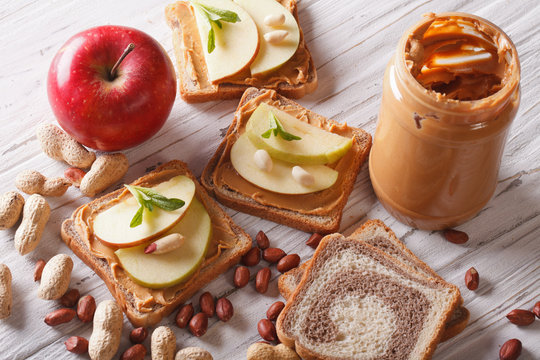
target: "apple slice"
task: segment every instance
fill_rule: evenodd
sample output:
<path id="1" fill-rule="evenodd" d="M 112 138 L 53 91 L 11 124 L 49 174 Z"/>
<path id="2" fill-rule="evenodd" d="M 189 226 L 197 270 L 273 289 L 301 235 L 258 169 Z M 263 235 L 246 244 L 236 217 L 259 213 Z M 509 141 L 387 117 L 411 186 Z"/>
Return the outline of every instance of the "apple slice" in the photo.
<path id="1" fill-rule="evenodd" d="M 168 211 L 155 207 L 152 212 L 148 211 L 145 207 L 143 214 L 143 221 L 141 225 L 131 228 L 130 223 L 133 217 L 139 208 L 139 204 L 133 196 L 129 195 L 115 205 L 104 211 L 99 213 L 93 220 L 93 231 L 96 237 L 108 246 L 119 247 L 131 247 L 142 243 L 167 231 L 177 223 L 182 218 L 189 207 L 195 193 L 195 183 L 188 177 L 180 175 L 159 184 L 151 189 L 168 198 L 178 198 L 185 202 L 184 206 L 174 211 Z"/>
<path id="2" fill-rule="evenodd" d="M 322 164 L 333 163 L 346 154 L 352 145 L 352 139 L 329 132 L 300 120 L 291 115 L 265 103 L 261 103 L 252 114 L 246 125 L 246 132 L 251 140 L 257 148 L 265 149 L 273 158 L 279 159 L 296 164 Z M 269 129 L 269 113 L 272 112 L 280 122 L 285 130 L 294 135 L 301 137 L 301 140 L 287 141 L 278 136 L 271 135 L 267 140 L 260 135 Z"/>
<path id="3" fill-rule="evenodd" d="M 300 34 L 299 27 L 293 15 L 285 7 L 275 0 L 233 0 L 249 13 L 258 28 L 260 45 L 257 56 L 250 66 L 251 74 L 255 76 L 261 74 L 271 71 L 279 67 L 290 59 L 295 53 L 298 47 L 300 39 Z M 271 44 L 264 39 L 264 35 L 276 30 L 286 30 L 288 34 L 283 41 L 276 44 Z M 285 17 L 285 21 L 282 25 L 276 26 L 269 26 L 265 24 L 265 18 L 269 15 L 277 15 L 282 13 Z"/>
<path id="4" fill-rule="evenodd" d="M 202 44 L 209 80 L 214 83 L 225 78 L 236 74 L 247 68 L 256 57 L 259 47 L 259 37 L 257 27 L 251 17 L 243 8 L 236 4 L 231 0 L 197 0 L 198 3 L 220 9 L 234 11 L 241 20 L 235 23 L 221 21 L 222 27 L 221 29 L 214 25 L 215 41 L 215 49 L 210 53 L 208 53 L 208 37 L 211 26 L 205 14 L 195 5 L 193 5 L 198 29 Z"/>
<path id="5" fill-rule="evenodd" d="M 260 169 L 256 164 L 254 160 L 254 154 L 258 150 L 250 140 L 246 134 L 242 134 L 233 145 L 230 152 L 230 159 L 232 164 L 235 169 L 243 178 L 257 186 L 273 192 L 285 194 L 304 194 L 319 191 L 331 187 L 336 181 L 338 176 L 338 172 L 324 165 L 306 165 L 302 167 L 314 177 L 314 183 L 308 186 L 304 186 L 295 180 L 292 175 L 292 169 L 295 165 L 277 159 L 273 159 L 273 165 L 271 171 L 268 172 Z"/>
<path id="6" fill-rule="evenodd" d="M 145 244 L 134 247 L 120 249 L 115 252 L 122 266 L 131 278 L 140 285 L 151 288 L 160 288 L 172 286 L 185 280 L 196 271 L 204 259 L 212 236 L 212 226 L 210 217 L 202 204 L 195 197 L 185 215 L 167 234 L 178 233 L 184 235 L 185 241 L 181 247 L 167 253 L 158 255 L 144 253 Z"/>

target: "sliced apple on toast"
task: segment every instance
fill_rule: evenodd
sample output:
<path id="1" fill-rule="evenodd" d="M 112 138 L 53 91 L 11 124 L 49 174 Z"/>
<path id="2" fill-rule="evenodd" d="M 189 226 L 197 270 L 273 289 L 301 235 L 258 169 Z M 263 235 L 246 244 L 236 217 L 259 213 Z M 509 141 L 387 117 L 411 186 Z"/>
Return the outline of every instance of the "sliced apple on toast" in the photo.
<path id="1" fill-rule="evenodd" d="M 130 223 L 140 206 L 136 199 L 132 196 L 128 195 L 106 210 L 97 214 L 93 220 L 92 226 L 94 235 L 101 241 L 109 246 L 116 247 L 131 247 L 145 242 L 166 232 L 179 222 L 186 213 L 189 208 L 195 194 L 195 183 L 187 176 L 179 175 L 159 184 L 151 188 L 156 192 L 168 198 L 176 198 L 184 201 L 184 205 L 179 209 L 172 211 L 167 211 L 155 206 L 152 212 L 145 208 L 143 211 L 143 220 L 141 224 L 135 227 L 130 227 Z"/>
<path id="2" fill-rule="evenodd" d="M 170 230 L 163 236 L 173 233 L 178 233 L 184 236 L 185 240 L 181 247 L 164 254 L 144 254 L 146 244 L 128 248 L 119 249 L 115 252 L 123 268 L 136 283 L 149 288 L 161 288 L 175 285 L 185 280 L 195 272 L 203 261 L 212 237 L 212 226 L 210 217 L 203 205 L 194 197 L 191 205 L 182 219 Z"/>
<path id="3" fill-rule="evenodd" d="M 314 182 L 308 186 L 303 185 L 293 178 L 292 172 L 293 164 L 277 159 L 273 159 L 273 165 L 271 171 L 261 170 L 254 161 L 254 154 L 258 150 L 248 137 L 247 134 L 242 134 L 235 142 L 232 147 L 230 153 L 230 159 L 232 164 L 235 169 L 243 178 L 257 186 L 273 192 L 285 194 L 304 194 L 319 191 L 331 187 L 336 181 L 338 176 L 338 172 L 331 168 L 323 165 L 306 165 L 302 167 L 313 176 Z"/>
<path id="4" fill-rule="evenodd" d="M 249 138 L 257 148 L 266 150 L 272 158 L 283 160 L 294 164 L 307 165 L 317 165 L 332 163 L 336 161 L 346 154 L 352 145 L 352 139 L 332 133 L 313 125 L 308 124 L 287 113 L 262 102 L 252 114 L 246 125 L 246 132 Z M 270 113 L 273 113 L 282 125 L 285 131 L 301 138 L 300 140 L 287 141 L 278 136 L 272 136 L 265 138 L 260 136 L 269 129 L 269 121 Z"/>
<path id="5" fill-rule="evenodd" d="M 236 74 L 248 68 L 255 58 L 259 50 L 259 37 L 257 27 L 248 13 L 240 6 L 231 0 L 197 0 L 192 2 L 198 30 L 201 39 L 205 61 L 210 81 L 214 83 Z M 219 11 L 227 11 L 234 12 L 238 17 L 240 21 L 233 22 L 221 21 L 213 22 L 208 19 L 217 19 Z"/>
<path id="6" fill-rule="evenodd" d="M 282 5 L 278 1 L 272 0 L 233 0 L 249 13 L 256 25 L 259 33 L 259 50 L 257 56 L 250 66 L 251 74 L 255 76 L 266 73 L 278 68 L 289 60 L 295 53 L 298 48 L 300 40 L 300 34 L 299 27 L 293 15 Z M 265 40 L 264 35 L 278 30 L 287 31 L 286 37 L 281 41 L 277 43 L 271 43 Z M 265 18 L 270 15 L 280 15 L 282 14 L 285 20 L 282 24 L 273 26 L 265 24 Z"/>

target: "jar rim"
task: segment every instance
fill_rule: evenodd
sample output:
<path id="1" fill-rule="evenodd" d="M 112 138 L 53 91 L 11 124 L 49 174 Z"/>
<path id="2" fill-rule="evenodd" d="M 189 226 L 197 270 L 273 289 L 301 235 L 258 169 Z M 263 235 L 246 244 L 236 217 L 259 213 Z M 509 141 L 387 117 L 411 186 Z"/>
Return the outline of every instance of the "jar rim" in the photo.
<path id="1" fill-rule="evenodd" d="M 399 41 L 396 56 L 396 63 L 398 71 L 398 76 L 402 76 L 408 83 L 408 90 L 412 91 L 417 98 L 426 105 L 440 112 L 458 114 L 474 112 L 491 111 L 495 108 L 503 107 L 519 85 L 520 79 L 520 64 L 516 47 L 507 34 L 497 26 L 484 18 L 471 14 L 460 12 L 446 12 L 437 14 L 429 14 L 423 19 L 407 29 Z M 429 26 L 435 20 L 450 17 L 458 17 L 464 19 L 471 19 L 480 23 L 487 28 L 495 33 L 500 35 L 508 44 L 510 49 L 511 59 L 506 60 L 511 70 L 509 78 L 504 81 L 502 88 L 490 96 L 475 100 L 469 100 L 465 101 L 449 99 L 437 99 L 437 92 L 426 89 L 412 74 L 407 66 L 405 57 L 407 46 L 412 35 L 420 28 Z"/>

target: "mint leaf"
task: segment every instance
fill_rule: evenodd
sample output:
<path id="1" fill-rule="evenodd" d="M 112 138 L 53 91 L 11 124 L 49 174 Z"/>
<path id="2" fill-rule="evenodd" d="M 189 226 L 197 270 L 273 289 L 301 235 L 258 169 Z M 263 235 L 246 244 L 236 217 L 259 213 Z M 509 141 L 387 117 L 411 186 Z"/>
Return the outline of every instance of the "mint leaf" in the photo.
<path id="1" fill-rule="evenodd" d="M 220 20 L 232 23 L 235 23 L 241 21 L 239 17 L 235 12 L 227 10 L 221 9 L 206 5 L 196 2 L 201 8 L 205 10 L 210 18 L 215 21 Z"/>
<path id="2" fill-rule="evenodd" d="M 215 48 L 215 33 L 213 28 L 211 24 L 210 25 L 211 27 L 209 31 L 207 49 L 208 53 L 212 53 Z"/>
<path id="3" fill-rule="evenodd" d="M 130 192 L 135 198 L 140 205 L 143 206 L 144 198 L 143 200 L 142 193 L 138 192 L 135 186 L 128 185 L 124 185 Z"/>
<path id="4" fill-rule="evenodd" d="M 283 127 L 273 112 L 270 112 L 269 115 L 270 124 L 270 128 L 260 136 L 264 138 L 269 138 L 273 131 L 273 136 L 279 136 L 286 141 L 301 140 L 301 137 L 292 134 L 285 131 Z"/>
<path id="5" fill-rule="evenodd" d="M 128 186 L 139 192 L 148 198 L 148 199 L 152 197 L 152 196 L 161 195 L 154 190 L 150 189 L 152 188 L 148 188 L 137 186 Z"/>
<path id="6" fill-rule="evenodd" d="M 142 224 L 144 207 L 145 208 L 152 212 L 155 206 L 167 211 L 173 211 L 178 209 L 185 205 L 185 201 L 175 198 L 168 198 L 149 188 L 130 185 L 124 185 L 132 194 L 140 205 L 140 207 L 130 223 L 130 227 L 135 227 Z"/>
<path id="7" fill-rule="evenodd" d="M 288 141 L 298 140 L 302 140 L 300 139 L 302 138 L 289 133 L 283 131 L 282 133 L 281 131 L 279 135 L 285 140 Z"/>
<path id="8" fill-rule="evenodd" d="M 279 122 L 278 123 L 278 128 L 277 130 L 282 138 L 287 141 L 297 140 L 301 140 L 301 137 L 294 135 L 285 131 Z"/>
<path id="9" fill-rule="evenodd" d="M 144 199 L 143 204 L 144 202 L 144 207 L 146 207 L 151 213 L 153 210 L 153 206 L 151 201 L 146 199 Z"/>
<path id="10" fill-rule="evenodd" d="M 268 129 L 268 130 L 261 134 L 261 137 L 268 139 L 272 133 L 272 129 Z"/>
<path id="11" fill-rule="evenodd" d="M 163 197 L 163 199 L 159 198 L 152 198 L 152 203 L 156 206 L 164 210 L 169 211 L 173 211 L 178 209 L 185 205 L 185 203 L 183 200 L 175 198 L 167 198 Z"/>
<path id="12" fill-rule="evenodd" d="M 175 198 L 168 198 L 151 189 L 137 186 L 132 186 L 135 190 L 143 194 L 143 196 L 147 199 L 150 206 L 153 205 L 158 207 L 167 211 L 173 211 L 178 209 L 182 207 L 185 203 L 183 200 Z"/>
<path id="13" fill-rule="evenodd" d="M 145 203 L 149 206 L 153 205 L 158 207 L 167 211 L 173 211 L 178 209 L 182 207 L 185 203 L 183 200 L 175 198 L 168 198 L 149 188 L 142 187 L 138 186 L 129 186 L 136 191 L 142 194 Z"/>
<path id="14" fill-rule="evenodd" d="M 143 212 L 144 208 L 145 207 L 141 206 L 139 208 L 132 219 L 130 223 L 130 227 L 132 228 L 138 226 L 142 224 L 143 216 Z"/>
<path id="15" fill-rule="evenodd" d="M 270 117 L 270 120 L 269 129 L 262 134 L 260 135 L 264 138 L 269 138 L 271 135 L 273 131 L 275 137 L 277 134 L 278 125 L 277 124 L 274 118 Z"/>
<path id="16" fill-rule="evenodd" d="M 192 0 L 193 5 L 206 17 L 210 26 L 208 37 L 207 49 L 208 53 L 212 53 L 215 48 L 215 31 L 213 27 L 214 23 L 221 30 L 223 26 L 221 22 L 222 21 L 231 23 L 235 23 L 241 21 L 239 17 L 235 12 L 227 10 L 221 9 L 206 5 L 200 3 L 194 0 Z"/>

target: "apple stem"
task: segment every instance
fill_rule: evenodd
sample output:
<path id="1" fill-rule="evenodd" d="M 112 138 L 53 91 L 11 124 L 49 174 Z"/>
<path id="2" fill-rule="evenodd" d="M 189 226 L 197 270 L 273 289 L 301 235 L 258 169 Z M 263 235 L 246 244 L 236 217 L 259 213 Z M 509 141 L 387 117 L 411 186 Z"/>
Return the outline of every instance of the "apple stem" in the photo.
<path id="1" fill-rule="evenodd" d="M 120 57 L 114 65 L 109 74 L 109 78 L 112 82 L 116 77 L 116 72 L 118 67 L 125 58 L 130 52 L 134 50 L 135 46 L 133 43 L 130 43 L 126 48 Z"/>

